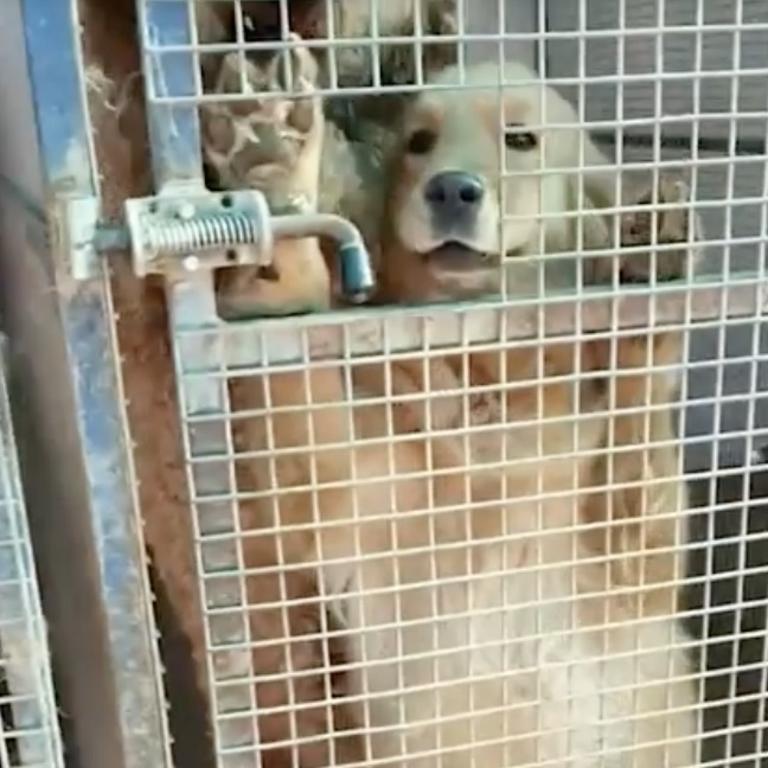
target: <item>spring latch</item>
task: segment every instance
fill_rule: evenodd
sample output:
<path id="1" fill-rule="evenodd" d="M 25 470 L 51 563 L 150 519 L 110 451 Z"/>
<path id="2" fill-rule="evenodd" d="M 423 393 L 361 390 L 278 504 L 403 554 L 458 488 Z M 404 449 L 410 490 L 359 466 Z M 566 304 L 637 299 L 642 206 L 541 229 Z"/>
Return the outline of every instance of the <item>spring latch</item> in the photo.
<path id="1" fill-rule="evenodd" d="M 236 264 L 254 264 L 265 266 L 271 262 L 272 240 L 271 235 L 270 212 L 265 199 L 260 193 L 240 192 L 216 193 L 198 192 L 192 195 L 165 194 L 160 196 L 127 200 L 125 206 L 126 218 L 131 237 L 131 247 L 135 272 L 140 278 L 150 273 L 166 273 L 181 270 L 192 270 L 205 266 L 211 268 Z"/>
<path id="2" fill-rule="evenodd" d="M 213 250 L 230 249 L 240 246 L 253 246 L 258 254 L 268 254 L 271 246 L 266 235 L 269 230 L 262 228 L 256 220 L 248 216 L 240 214 L 216 214 L 194 218 L 188 221 L 174 221 L 148 225 L 145 235 L 145 247 L 160 258 Z"/>
<path id="3" fill-rule="evenodd" d="M 170 195 L 128 200 L 125 206 L 135 273 L 141 277 L 151 273 L 164 273 L 249 264 L 264 267 L 271 266 L 274 240 L 323 236 L 336 242 L 341 268 L 342 287 L 347 299 L 356 302 L 364 301 L 374 288 L 374 279 L 369 256 L 358 229 L 340 216 L 303 211 L 272 215 L 264 195 L 255 189 L 222 193 L 204 192 L 191 195 Z"/>

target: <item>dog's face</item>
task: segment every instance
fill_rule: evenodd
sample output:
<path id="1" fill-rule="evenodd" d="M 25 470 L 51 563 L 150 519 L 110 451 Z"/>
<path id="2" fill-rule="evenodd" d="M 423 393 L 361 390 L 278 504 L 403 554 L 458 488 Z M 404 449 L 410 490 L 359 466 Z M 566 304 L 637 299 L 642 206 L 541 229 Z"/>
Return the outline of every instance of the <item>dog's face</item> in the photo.
<path id="1" fill-rule="evenodd" d="M 416 99 L 406 111 L 389 200 L 391 233 L 401 252 L 397 265 L 383 264 L 383 268 L 409 271 L 420 280 L 419 291 L 406 291 L 414 298 L 459 298 L 498 290 L 502 256 L 532 255 L 560 240 L 559 248 L 568 247 L 567 229 L 573 223 L 556 214 L 575 209 L 579 205 L 577 167 L 600 162 L 600 155 L 578 126 L 574 109 L 553 90 L 536 81 L 536 76 L 521 65 L 506 65 L 504 88 L 488 87 L 499 77 L 494 66 L 481 66 L 468 72 L 467 83 L 479 82 L 486 87 L 428 91 Z M 457 81 L 455 69 L 442 73 L 437 83 Z M 590 175 L 584 174 L 585 199 L 590 196 Z"/>

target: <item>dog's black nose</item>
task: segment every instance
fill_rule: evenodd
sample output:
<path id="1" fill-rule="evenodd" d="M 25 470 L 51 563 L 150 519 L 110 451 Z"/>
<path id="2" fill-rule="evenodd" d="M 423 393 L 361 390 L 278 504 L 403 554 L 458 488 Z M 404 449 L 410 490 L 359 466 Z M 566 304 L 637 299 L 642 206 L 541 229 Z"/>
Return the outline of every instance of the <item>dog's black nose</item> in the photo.
<path id="1" fill-rule="evenodd" d="M 445 171 L 434 176 L 428 181 L 424 191 L 424 198 L 427 202 L 432 218 L 432 224 L 436 234 L 445 235 L 452 233 L 471 234 L 477 223 L 477 218 L 485 191 L 485 187 L 481 178 L 465 171 Z"/>
<path id="2" fill-rule="evenodd" d="M 451 171 L 438 174 L 431 178 L 425 188 L 425 198 L 432 206 L 453 206 L 458 209 L 479 204 L 482 200 L 484 192 L 484 187 L 481 179 L 473 174 L 461 171 Z"/>
<path id="3" fill-rule="evenodd" d="M 482 180 L 473 174 L 461 171 L 450 171 L 437 174 L 430 179 L 425 188 L 425 198 L 435 218 L 435 224 L 440 228 L 461 228 L 473 224 L 483 198 L 485 190 Z"/>

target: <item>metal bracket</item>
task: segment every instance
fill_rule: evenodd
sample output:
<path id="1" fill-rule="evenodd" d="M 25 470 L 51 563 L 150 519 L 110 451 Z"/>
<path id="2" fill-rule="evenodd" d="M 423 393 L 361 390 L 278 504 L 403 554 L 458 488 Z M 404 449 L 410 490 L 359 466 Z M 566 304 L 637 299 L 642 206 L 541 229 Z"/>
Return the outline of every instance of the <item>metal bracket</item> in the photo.
<path id="1" fill-rule="evenodd" d="M 99 220 L 99 201 L 94 197 L 59 196 L 53 209 L 52 225 L 61 253 L 68 255 L 70 275 L 79 280 L 91 279 L 99 274 L 101 256 L 110 251 L 130 249 L 135 274 L 142 278 L 151 273 L 167 275 L 226 266 L 247 265 L 270 266 L 275 240 L 324 236 L 337 242 L 343 289 L 348 300 L 363 302 L 374 288 L 374 280 L 369 255 L 358 230 L 350 221 L 336 215 L 316 213 L 297 206 L 290 211 L 272 215 L 264 194 L 256 190 L 212 192 L 203 189 L 175 186 L 155 196 L 125 200 L 125 226 L 104 223 Z"/>
<path id="2" fill-rule="evenodd" d="M 272 231 L 270 211 L 265 196 L 255 190 L 218 193 L 199 191 L 176 195 L 163 194 L 146 198 L 130 199 L 125 202 L 126 221 L 130 237 L 134 271 L 140 278 L 150 273 L 173 273 L 180 269 L 192 271 L 202 267 L 213 268 L 241 264 L 270 265 L 272 257 Z"/>
<path id="3" fill-rule="evenodd" d="M 97 229 L 100 207 L 98 199 L 94 196 L 58 195 L 50 211 L 50 226 L 54 252 L 60 254 L 63 259 L 66 272 L 76 280 L 87 280 L 99 274 L 99 262 L 95 234 Z"/>

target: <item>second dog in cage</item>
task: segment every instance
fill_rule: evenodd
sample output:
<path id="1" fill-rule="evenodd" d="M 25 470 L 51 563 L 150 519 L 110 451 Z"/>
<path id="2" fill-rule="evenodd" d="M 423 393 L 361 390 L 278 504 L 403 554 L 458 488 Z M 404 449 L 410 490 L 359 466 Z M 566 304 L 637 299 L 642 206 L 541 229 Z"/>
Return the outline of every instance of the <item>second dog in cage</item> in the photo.
<path id="1" fill-rule="evenodd" d="M 675 334 L 658 330 L 610 339 L 541 341 L 542 348 L 511 344 L 501 352 L 459 350 L 423 365 L 390 365 L 392 391 L 431 394 L 425 409 L 399 405 L 391 433 L 383 406 L 374 403 L 350 412 L 341 366 L 311 366 L 306 373 L 274 373 L 237 384 L 238 406 L 263 410 L 267 388 L 277 487 L 266 464 L 253 460 L 238 477 L 240 490 L 273 489 L 274 503 L 245 505 L 243 527 L 266 531 L 244 544 L 250 567 L 268 562 L 315 572 L 320 592 L 330 597 L 335 620 L 343 625 L 348 671 L 337 708 L 363 737 L 359 754 L 336 762 L 375 759 L 389 765 L 477 765 L 693 766 L 696 705 L 683 632 L 675 617 L 685 489 L 680 481 L 670 411 L 658 408 L 638 414 L 638 406 L 671 403 L 676 382 L 650 367 L 675 364 L 680 348 Z M 486 295 L 499 272 L 501 216 L 515 216 L 504 232 L 506 283 L 530 288 L 530 259 L 543 239 L 546 253 L 574 250 L 579 245 L 566 213 L 592 206 L 580 228 L 587 249 L 610 245 L 611 217 L 597 209 L 614 204 L 615 179 L 581 129 L 572 107 L 522 66 L 506 65 L 503 89 L 489 87 L 499 76 L 483 67 L 465 72 L 473 91 L 443 89 L 418 96 L 406 111 L 390 176 L 381 247 L 383 299 L 407 302 Z M 295 291 L 327 295 L 329 285 L 318 244 L 308 240 L 277 247 L 275 276 L 237 269 L 218 280 L 222 306 L 242 315 L 248 306 L 282 312 Z M 302 173 L 281 180 L 311 200 L 316 199 L 323 126 L 318 100 L 311 97 L 312 65 L 301 51 L 301 96 L 315 105 L 295 158 Z M 679 269 L 688 250 L 688 217 L 659 216 L 657 233 L 637 215 L 623 221 L 635 244 L 660 240 L 681 244 L 668 257 Z M 371 366 L 357 383 L 362 397 L 386 391 L 383 363 Z M 238 427 L 240 444 L 265 446 L 265 424 L 250 422 Z M 648 262 L 621 258 L 621 274 L 634 280 L 648 278 Z M 663 182 L 657 193 L 662 202 L 684 203 L 682 185 Z M 458 82 L 457 72 L 450 68 L 431 80 L 434 86 Z M 505 165 L 515 173 L 502 181 L 500 148 L 505 144 Z M 471 386 L 498 389 L 473 400 Z M 497 428 L 470 432 L 464 421 Z M 406 442 L 391 439 L 407 432 L 423 435 Z M 505 210 L 494 204 L 502 184 Z M 584 159 L 596 172 L 579 173 Z M 614 378 L 613 364 L 630 374 Z M 542 177 L 540 167 L 559 171 Z"/>

